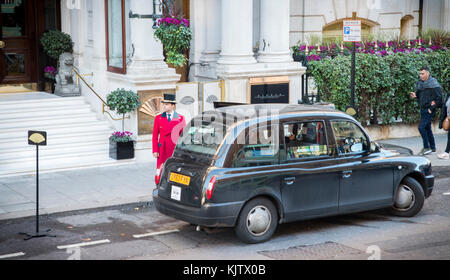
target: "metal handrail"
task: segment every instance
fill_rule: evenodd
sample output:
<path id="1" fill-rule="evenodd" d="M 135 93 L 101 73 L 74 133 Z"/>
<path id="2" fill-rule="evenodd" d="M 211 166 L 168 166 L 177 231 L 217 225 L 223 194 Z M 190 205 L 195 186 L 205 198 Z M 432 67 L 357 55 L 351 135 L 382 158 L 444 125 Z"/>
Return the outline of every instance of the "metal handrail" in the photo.
<path id="1" fill-rule="evenodd" d="M 103 100 L 91 86 L 92 85 L 89 85 L 82 75 L 77 71 L 75 67 L 73 67 L 73 70 L 75 74 L 76 74 L 78 78 L 82 80 L 89 89 L 100 99 L 105 106 L 107 106 L 106 102 Z"/>
<path id="2" fill-rule="evenodd" d="M 79 79 L 81 79 L 88 88 L 99 98 L 102 103 L 102 114 L 103 114 L 107 113 L 112 120 L 117 121 L 123 120 L 125 118 L 120 118 L 118 119 L 113 117 L 106 109 L 106 107 L 108 107 L 107 103 L 104 100 L 93 88 L 90 84 L 88 84 L 86 80 L 84 78 L 77 70 L 75 67 L 72 67 L 73 71 Z M 128 119 L 131 118 L 129 117 L 131 116 L 124 117 Z"/>

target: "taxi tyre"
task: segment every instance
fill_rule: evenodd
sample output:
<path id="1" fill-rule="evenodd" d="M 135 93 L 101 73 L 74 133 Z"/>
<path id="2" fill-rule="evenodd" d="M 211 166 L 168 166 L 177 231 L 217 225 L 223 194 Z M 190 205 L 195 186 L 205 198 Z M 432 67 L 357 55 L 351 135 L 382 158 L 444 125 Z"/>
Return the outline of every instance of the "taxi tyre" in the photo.
<path id="1" fill-rule="evenodd" d="M 255 198 L 247 203 L 243 208 L 238 218 L 235 228 L 236 235 L 244 242 L 252 244 L 264 242 L 271 238 L 277 227 L 278 223 L 278 213 L 276 208 L 272 202 L 265 198 Z"/>
<path id="2" fill-rule="evenodd" d="M 403 217 L 412 217 L 416 215 L 416 214 L 420 212 L 423 206 L 425 198 L 424 191 L 421 185 L 418 181 L 411 177 L 405 177 L 399 185 L 397 193 L 394 199 L 394 205 L 388 211 L 393 215 Z M 412 206 L 401 205 L 400 208 L 398 204 L 401 200 L 400 195 L 407 196 L 412 195 L 412 200 L 411 202 Z M 402 192 L 402 194 L 399 193 Z"/>

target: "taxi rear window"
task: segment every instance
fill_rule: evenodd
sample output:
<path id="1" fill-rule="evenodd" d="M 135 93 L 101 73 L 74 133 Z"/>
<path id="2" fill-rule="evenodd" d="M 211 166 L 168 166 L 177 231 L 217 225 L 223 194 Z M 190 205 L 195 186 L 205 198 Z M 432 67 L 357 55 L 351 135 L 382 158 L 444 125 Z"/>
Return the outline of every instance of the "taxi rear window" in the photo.
<path id="1" fill-rule="evenodd" d="M 185 127 L 176 147 L 177 150 L 190 151 L 211 156 L 215 155 L 217 150 L 230 126 L 225 120 L 204 116 L 201 118 L 195 118 Z"/>

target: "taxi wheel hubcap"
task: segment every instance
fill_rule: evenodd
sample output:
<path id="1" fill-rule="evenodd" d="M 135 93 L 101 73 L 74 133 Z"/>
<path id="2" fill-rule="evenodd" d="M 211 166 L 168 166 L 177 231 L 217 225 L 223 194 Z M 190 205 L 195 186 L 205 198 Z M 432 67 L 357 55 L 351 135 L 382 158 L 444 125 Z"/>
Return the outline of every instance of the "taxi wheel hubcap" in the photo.
<path id="1" fill-rule="evenodd" d="M 247 217 L 247 228 L 250 233 L 255 236 L 260 236 L 264 234 L 269 230 L 271 223 L 272 218 L 269 209 L 264 206 L 261 205 L 254 207 L 249 213 Z"/>
<path id="2" fill-rule="evenodd" d="M 402 211 L 406 211 L 412 208 L 415 202 L 415 197 L 414 193 L 411 188 L 405 185 L 401 185 L 398 190 L 396 199 L 395 204 L 395 208 L 398 210 Z"/>

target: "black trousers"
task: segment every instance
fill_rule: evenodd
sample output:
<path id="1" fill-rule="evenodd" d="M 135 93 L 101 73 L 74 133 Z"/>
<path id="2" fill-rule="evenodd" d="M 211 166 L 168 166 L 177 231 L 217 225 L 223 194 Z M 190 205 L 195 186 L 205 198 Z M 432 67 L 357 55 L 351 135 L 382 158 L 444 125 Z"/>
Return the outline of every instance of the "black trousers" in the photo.
<path id="1" fill-rule="evenodd" d="M 447 144 L 445 152 L 448 153 L 450 153 L 450 132 L 449 130 L 448 135 Z"/>
<path id="2" fill-rule="evenodd" d="M 431 124 L 434 114 L 432 113 L 430 114 L 427 109 L 422 109 L 421 112 L 421 119 L 419 125 L 419 131 L 422 137 L 423 143 L 423 147 L 426 149 L 436 149 L 435 140 L 434 136 L 432 131 Z"/>

